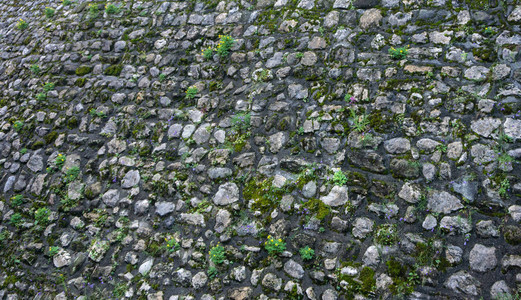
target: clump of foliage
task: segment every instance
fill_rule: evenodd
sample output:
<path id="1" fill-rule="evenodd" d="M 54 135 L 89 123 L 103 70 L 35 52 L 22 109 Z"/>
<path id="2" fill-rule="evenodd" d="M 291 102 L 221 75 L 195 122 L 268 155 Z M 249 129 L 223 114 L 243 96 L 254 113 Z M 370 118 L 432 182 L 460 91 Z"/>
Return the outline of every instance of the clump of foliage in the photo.
<path id="1" fill-rule="evenodd" d="M 249 113 L 240 113 L 235 115 L 231 118 L 231 122 L 232 128 L 235 132 L 244 132 L 249 130 L 251 126 L 251 114 Z"/>
<path id="2" fill-rule="evenodd" d="M 353 127 L 355 131 L 360 132 L 364 132 L 367 128 L 367 127 L 370 123 L 368 116 L 365 114 L 361 115 L 357 115 L 355 109 L 351 108 L 350 111 L 350 115 L 351 115 L 350 119 L 353 123 Z"/>
<path id="3" fill-rule="evenodd" d="M 268 235 L 267 239 L 264 244 L 264 248 L 267 250 L 270 255 L 275 254 L 279 254 L 286 250 L 286 243 L 281 239 L 276 239 L 274 238 L 270 235 Z"/>
<path id="4" fill-rule="evenodd" d="M 346 184 L 348 180 L 346 176 L 343 172 L 339 170 L 340 171 L 335 172 L 332 180 L 334 185 L 341 186 L 345 185 Z"/>
<path id="5" fill-rule="evenodd" d="M 105 5 L 105 12 L 108 14 L 115 14 L 119 13 L 120 9 L 118 6 L 109 3 Z"/>
<path id="6" fill-rule="evenodd" d="M 63 179 L 65 183 L 68 183 L 73 181 L 77 179 L 80 173 L 80 168 L 77 166 L 71 166 L 73 167 L 69 168 L 65 171 L 64 177 Z"/>
<path id="7" fill-rule="evenodd" d="M 38 209 L 37 209 L 34 214 L 35 220 L 35 224 L 38 225 L 45 225 L 49 222 L 49 218 L 50 212 L 48 208 L 43 207 Z"/>
<path id="8" fill-rule="evenodd" d="M 21 226 L 24 220 L 23 219 L 22 215 L 19 213 L 15 213 L 11 215 L 10 220 L 10 224 L 13 226 L 17 227 L 17 228 Z"/>
<path id="9" fill-rule="evenodd" d="M 89 12 L 88 13 L 90 18 L 93 19 L 98 17 L 99 13 L 99 9 L 97 4 L 89 4 L 88 7 Z"/>
<path id="10" fill-rule="evenodd" d="M 226 258 L 226 252 L 224 247 L 219 244 L 210 249 L 209 254 L 209 258 L 213 263 L 218 264 L 222 264 Z"/>
<path id="11" fill-rule="evenodd" d="M 311 260 L 313 258 L 314 254 L 314 250 L 308 246 L 305 247 L 300 249 L 299 252 L 303 260 Z"/>
<path id="12" fill-rule="evenodd" d="M 49 256 L 52 257 L 54 256 L 59 252 L 60 248 L 56 246 L 53 246 L 49 247 Z"/>
<path id="13" fill-rule="evenodd" d="M 48 92 L 54 89 L 55 85 L 54 83 L 48 82 L 44 84 L 43 87 L 44 92 Z"/>
<path id="14" fill-rule="evenodd" d="M 31 72 L 35 75 L 39 75 L 40 71 L 40 67 L 36 64 L 34 64 L 30 66 L 30 68 Z"/>
<path id="15" fill-rule="evenodd" d="M 393 47 L 389 48 L 388 52 L 392 59 L 398 60 L 399 59 L 405 59 L 408 53 L 408 46 L 406 47 L 395 48 Z"/>
<path id="16" fill-rule="evenodd" d="M 21 121 L 15 121 L 13 124 L 13 126 L 14 130 L 18 132 L 22 130 L 24 126 L 24 123 Z"/>
<path id="17" fill-rule="evenodd" d="M 61 168 L 64 164 L 66 160 L 66 156 L 62 155 L 63 154 L 58 154 L 55 160 L 55 163 L 58 168 Z"/>
<path id="18" fill-rule="evenodd" d="M 191 86 L 186 90 L 186 94 L 185 98 L 188 99 L 194 99 L 198 92 L 199 92 L 197 87 L 195 86 Z"/>
<path id="19" fill-rule="evenodd" d="M 22 205 L 25 201 L 23 195 L 18 194 L 20 195 L 16 195 L 12 197 L 11 198 L 11 203 L 12 205 L 17 207 Z"/>
<path id="20" fill-rule="evenodd" d="M 222 57 L 226 57 L 229 53 L 230 49 L 232 48 L 235 43 L 235 41 L 231 36 L 225 35 L 219 35 L 220 40 L 216 48 L 216 51 L 218 55 Z"/>
<path id="21" fill-rule="evenodd" d="M 166 238 L 164 239 L 166 243 L 165 247 L 169 252 L 173 252 L 178 250 L 180 247 L 179 243 L 174 239 L 172 238 L 168 239 Z"/>
<path id="22" fill-rule="evenodd" d="M 500 182 L 500 186 L 498 191 L 500 196 L 503 198 L 506 198 L 510 189 L 510 183 L 508 179 L 506 178 L 505 178 Z"/>
<path id="23" fill-rule="evenodd" d="M 396 243 L 398 239 L 397 230 L 397 226 L 394 224 L 382 224 L 377 228 L 375 237 L 375 241 L 379 244 L 387 246 L 391 246 L 395 244 Z"/>
<path id="24" fill-rule="evenodd" d="M 45 93 L 41 92 L 43 93 L 39 93 L 36 95 L 36 99 L 39 101 L 44 101 L 48 98 L 47 97 L 46 93 Z"/>
<path id="25" fill-rule="evenodd" d="M 211 265 L 208 269 L 208 277 L 211 279 L 215 278 L 218 274 L 218 271 L 216 267 L 212 266 Z"/>
<path id="26" fill-rule="evenodd" d="M 204 58 L 204 59 L 208 60 L 212 58 L 213 54 L 213 52 L 214 50 L 210 47 L 207 48 L 202 50 L 202 54 Z"/>
<path id="27" fill-rule="evenodd" d="M 19 19 L 19 20 L 16 25 L 17 29 L 20 30 L 24 30 L 28 28 L 28 23 L 22 19 Z"/>
<path id="28" fill-rule="evenodd" d="M 55 10 L 49 7 L 45 7 L 45 10 L 44 11 L 47 18 L 52 18 L 54 16 L 55 12 Z"/>

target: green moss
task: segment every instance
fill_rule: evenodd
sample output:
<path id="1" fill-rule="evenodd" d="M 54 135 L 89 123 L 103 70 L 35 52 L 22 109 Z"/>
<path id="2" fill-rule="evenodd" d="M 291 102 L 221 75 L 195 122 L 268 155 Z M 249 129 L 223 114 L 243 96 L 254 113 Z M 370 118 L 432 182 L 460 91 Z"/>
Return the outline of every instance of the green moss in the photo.
<path id="1" fill-rule="evenodd" d="M 150 145 L 146 145 L 142 147 L 139 151 L 139 155 L 142 157 L 146 157 L 150 155 L 152 151 L 152 147 Z"/>
<path id="2" fill-rule="evenodd" d="M 123 68 L 124 67 L 120 64 L 116 64 L 118 65 L 112 65 L 106 68 L 104 72 L 105 75 L 112 76 L 119 76 Z"/>
<path id="3" fill-rule="evenodd" d="M 287 193 L 286 189 L 273 187 L 271 183 L 273 178 L 268 178 L 264 179 L 260 178 L 254 178 L 246 183 L 243 190 L 243 195 L 246 200 L 254 200 L 252 207 L 253 209 L 261 211 L 263 213 L 271 212 L 278 206 L 283 196 Z"/>
<path id="4" fill-rule="evenodd" d="M 366 294 L 370 293 L 375 290 L 376 286 L 375 272 L 372 268 L 368 267 L 364 267 L 361 271 L 359 277 L 362 283 L 362 293 Z"/>
<path id="5" fill-rule="evenodd" d="M 77 118 L 74 116 L 70 118 L 69 118 L 67 122 L 67 126 L 69 129 L 73 129 L 77 127 L 78 127 L 79 122 Z"/>
<path id="6" fill-rule="evenodd" d="M 475 57 L 482 60 L 483 61 L 489 62 L 493 62 L 496 60 L 497 56 L 496 52 L 491 48 L 481 47 L 483 48 L 476 48 L 472 49 L 472 52 L 474 56 Z"/>
<path id="7" fill-rule="evenodd" d="M 512 245 L 517 245 L 521 243 L 521 228 L 517 226 L 509 225 L 508 225 L 504 227 L 503 231 L 504 237 L 506 242 Z"/>
<path id="8" fill-rule="evenodd" d="M 45 135 L 44 138 L 45 141 L 47 145 L 48 145 L 54 142 L 58 136 L 58 132 L 56 131 L 51 131 L 51 132 Z"/>
<path id="9" fill-rule="evenodd" d="M 78 78 L 77 80 L 76 78 L 75 85 L 79 87 L 83 87 L 84 86 L 86 82 L 86 78 Z"/>
<path id="10" fill-rule="evenodd" d="M 316 219 L 323 220 L 330 212 L 330 207 L 322 202 L 321 200 L 314 198 L 310 199 L 301 205 L 301 210 L 305 209 L 309 210 L 312 214 L 315 214 Z"/>
<path id="11" fill-rule="evenodd" d="M 88 66 L 81 66 L 77 68 L 75 72 L 77 76 L 83 76 L 91 72 L 92 71 L 92 67 Z"/>
<path id="12" fill-rule="evenodd" d="M 37 140 L 28 147 L 32 150 L 36 150 L 41 148 L 45 145 L 44 141 L 40 140 Z"/>

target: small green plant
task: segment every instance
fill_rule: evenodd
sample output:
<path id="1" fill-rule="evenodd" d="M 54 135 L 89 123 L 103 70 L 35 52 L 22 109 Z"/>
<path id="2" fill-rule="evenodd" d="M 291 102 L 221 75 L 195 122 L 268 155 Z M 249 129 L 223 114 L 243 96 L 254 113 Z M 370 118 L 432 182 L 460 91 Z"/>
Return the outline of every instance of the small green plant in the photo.
<path id="1" fill-rule="evenodd" d="M 446 153 L 448 149 L 447 145 L 443 144 L 440 144 L 436 146 L 436 150 L 439 151 L 443 152 L 441 153 Z"/>
<path id="2" fill-rule="evenodd" d="M 213 263 L 218 264 L 222 264 L 226 258 L 226 252 L 224 247 L 218 244 L 210 249 L 209 254 L 209 258 Z"/>
<path id="3" fill-rule="evenodd" d="M 15 121 L 13 125 L 14 130 L 18 132 L 22 130 L 24 126 L 24 123 L 21 121 Z"/>
<path id="4" fill-rule="evenodd" d="M 27 153 L 28 151 L 28 149 L 27 148 L 23 148 L 20 150 L 20 154 L 23 155 Z"/>
<path id="5" fill-rule="evenodd" d="M 65 172 L 64 177 L 63 179 L 65 183 L 69 183 L 77 179 L 80 173 L 80 169 L 78 166 L 74 166 L 70 168 L 68 168 Z"/>
<path id="6" fill-rule="evenodd" d="M 301 52 L 297 52 L 295 56 L 296 56 L 297 59 L 300 59 L 305 55 Z"/>
<path id="7" fill-rule="evenodd" d="M 120 9 L 118 6 L 109 3 L 105 5 L 105 12 L 108 14 L 115 14 L 119 13 Z"/>
<path id="8" fill-rule="evenodd" d="M 230 121 L 232 126 L 233 131 L 238 132 L 245 132 L 249 130 L 251 126 L 251 114 L 249 113 L 240 113 L 233 116 L 232 117 Z"/>
<path id="9" fill-rule="evenodd" d="M 24 30 L 28 28 L 28 23 L 22 19 L 19 19 L 19 20 L 16 25 L 17 29 L 20 30 Z"/>
<path id="10" fill-rule="evenodd" d="M 491 35 L 495 34 L 495 33 L 493 29 L 489 27 L 485 27 L 484 29 L 484 33 L 487 35 Z"/>
<path id="11" fill-rule="evenodd" d="M 332 180 L 334 185 L 341 186 L 345 185 L 346 184 L 348 180 L 344 173 L 343 172 L 339 170 L 340 171 L 335 172 Z"/>
<path id="12" fill-rule="evenodd" d="M 14 213 L 10 218 L 10 224 L 13 226 L 17 227 L 17 228 L 21 226 L 23 222 L 23 219 L 21 214 L 19 213 Z"/>
<path id="13" fill-rule="evenodd" d="M 44 92 L 48 92 L 54 89 L 55 85 L 56 84 L 48 82 L 44 84 L 43 87 Z"/>
<path id="14" fill-rule="evenodd" d="M 54 16 L 55 12 L 55 10 L 49 7 L 45 7 L 45 10 L 44 10 L 46 17 L 50 19 L 51 18 Z"/>
<path id="15" fill-rule="evenodd" d="M 207 60 L 211 59 L 213 55 L 213 51 L 215 51 L 210 47 L 207 48 L 202 50 L 202 54 L 205 60 Z"/>
<path id="16" fill-rule="evenodd" d="M 93 117 L 105 118 L 106 116 L 106 115 L 103 111 L 99 111 L 99 112 L 95 109 L 93 108 L 89 110 L 90 115 Z"/>
<path id="17" fill-rule="evenodd" d="M 50 248 L 49 246 L 49 256 L 52 257 L 53 257 L 59 252 L 60 248 L 60 247 L 55 246 L 51 246 Z"/>
<path id="18" fill-rule="evenodd" d="M 300 255 L 303 260 L 310 260 L 313 258 L 314 254 L 314 250 L 308 246 L 305 247 L 300 249 L 299 251 Z"/>
<path id="19" fill-rule="evenodd" d="M 35 75 L 39 75 L 41 70 L 40 71 L 40 67 L 36 64 L 34 64 L 30 66 L 30 68 L 31 72 Z"/>
<path id="20" fill-rule="evenodd" d="M 58 168 L 61 168 L 64 164 L 66 160 L 66 156 L 62 155 L 63 154 L 58 154 L 55 160 L 55 163 Z"/>
<path id="21" fill-rule="evenodd" d="M 370 122 L 368 116 L 364 114 L 360 116 L 357 115 L 354 108 L 353 110 L 351 107 L 350 111 L 351 117 L 350 119 L 353 123 L 354 130 L 358 132 L 362 132 L 365 131 Z"/>
<path id="22" fill-rule="evenodd" d="M 268 235 L 267 239 L 264 244 L 264 248 L 267 250 L 270 255 L 275 254 L 279 254 L 286 250 L 286 243 L 281 239 L 275 239 L 270 235 Z"/>
<path id="23" fill-rule="evenodd" d="M 198 92 L 199 92 L 197 87 L 195 86 L 191 86 L 186 90 L 186 94 L 185 98 L 188 99 L 194 99 Z"/>
<path id="24" fill-rule="evenodd" d="M 216 48 L 216 51 L 219 56 L 224 57 L 228 56 L 229 52 L 235 43 L 235 41 L 231 36 L 225 35 L 219 35 L 220 40 Z"/>
<path id="25" fill-rule="evenodd" d="M 49 218 L 50 212 L 48 208 L 42 207 L 35 211 L 34 215 L 35 219 L 35 224 L 38 225 L 45 225 L 49 222 Z"/>
<path id="26" fill-rule="evenodd" d="M 72 208 L 77 206 L 78 204 L 78 200 L 76 200 L 72 199 L 67 196 L 64 196 L 60 201 L 61 206 L 63 210 L 64 211 L 68 211 Z"/>
<path id="27" fill-rule="evenodd" d="M 408 53 L 408 46 L 406 47 L 395 48 L 393 47 L 389 48 L 388 52 L 392 59 L 398 60 L 399 59 L 405 59 Z"/>
<path id="28" fill-rule="evenodd" d="M 387 246 L 391 246 L 395 244 L 398 240 L 397 230 L 397 226 L 393 224 L 382 224 L 377 228 L 375 236 L 375 241 L 379 244 Z"/>
<path id="29" fill-rule="evenodd" d="M 208 277 L 211 279 L 215 278 L 218 274 L 218 271 L 216 267 L 212 266 L 211 265 L 208 269 Z"/>
<path id="30" fill-rule="evenodd" d="M 503 198 L 506 198 L 508 194 L 507 194 L 510 189 L 510 183 L 508 179 L 506 178 L 500 182 L 500 186 L 498 191 L 500 196 Z"/>
<path id="31" fill-rule="evenodd" d="M 174 239 L 172 238 L 169 239 L 165 238 L 166 245 L 165 246 L 166 250 L 170 252 L 178 251 L 177 250 L 181 248 L 180 247 L 179 243 Z"/>
<path id="32" fill-rule="evenodd" d="M 122 281 L 122 282 L 117 283 L 114 287 L 114 289 L 112 293 L 116 300 L 117 299 L 123 299 L 129 287 L 127 283 Z"/>
<path id="33" fill-rule="evenodd" d="M 64 6 L 67 6 L 72 4 L 72 1 L 70 0 L 63 0 L 62 3 Z"/>
<path id="34" fill-rule="evenodd" d="M 166 74 L 162 73 L 159 75 L 159 81 L 162 82 L 166 79 Z"/>
<path id="35" fill-rule="evenodd" d="M 16 195 L 12 197 L 11 198 L 11 203 L 12 205 L 17 207 L 23 205 L 23 204 L 25 201 L 23 195 L 22 195 L 18 194 L 20 195 Z"/>
<path id="36" fill-rule="evenodd" d="M 36 95 L 36 99 L 39 101 L 44 101 L 48 98 L 47 97 L 46 93 L 45 93 L 41 92 L 43 93 L 39 93 Z"/>
<path id="37" fill-rule="evenodd" d="M 89 18 L 93 19 L 98 17 L 99 13 L 99 9 L 97 4 L 90 4 L 88 5 L 89 13 L 88 11 L 89 17 Z"/>

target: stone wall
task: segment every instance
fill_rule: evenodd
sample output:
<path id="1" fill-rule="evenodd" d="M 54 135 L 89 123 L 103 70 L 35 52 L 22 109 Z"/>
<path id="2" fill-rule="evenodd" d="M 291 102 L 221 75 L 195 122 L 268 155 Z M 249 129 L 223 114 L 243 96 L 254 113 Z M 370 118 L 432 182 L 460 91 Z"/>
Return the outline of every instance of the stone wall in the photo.
<path id="1" fill-rule="evenodd" d="M 368 0 L 136 1 L 111 2 L 85 1 L 5 1 L 0 2 L 0 255 L 0 299 L 252 299 L 397 299 L 509 299 L 521 296 L 518 284 L 521 280 L 521 181 L 519 163 L 521 156 L 521 3 L 511 0 Z"/>

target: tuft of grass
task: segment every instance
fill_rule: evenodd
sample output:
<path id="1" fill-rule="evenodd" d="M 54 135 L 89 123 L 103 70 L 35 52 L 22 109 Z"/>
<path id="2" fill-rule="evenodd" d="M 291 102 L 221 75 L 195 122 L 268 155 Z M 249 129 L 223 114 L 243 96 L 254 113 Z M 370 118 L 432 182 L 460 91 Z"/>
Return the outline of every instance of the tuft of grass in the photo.
<path id="1" fill-rule="evenodd" d="M 360 116 L 356 114 L 355 110 L 351 108 L 350 111 L 351 116 L 350 119 L 353 123 L 353 129 L 358 132 L 364 132 L 367 128 L 370 123 L 368 116 L 366 114 L 360 115 Z"/>

